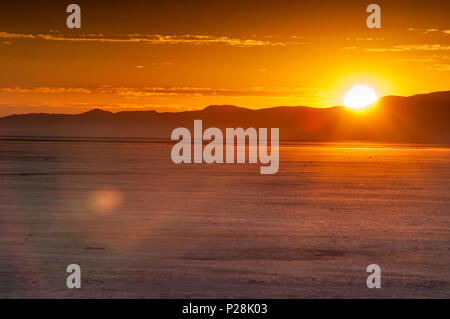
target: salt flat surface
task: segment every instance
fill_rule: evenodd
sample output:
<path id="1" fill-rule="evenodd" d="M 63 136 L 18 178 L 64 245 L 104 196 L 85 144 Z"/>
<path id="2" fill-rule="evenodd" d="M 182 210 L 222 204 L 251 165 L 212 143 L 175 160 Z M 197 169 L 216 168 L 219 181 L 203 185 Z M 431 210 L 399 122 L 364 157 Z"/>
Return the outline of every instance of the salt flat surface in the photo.
<path id="1" fill-rule="evenodd" d="M 142 298 L 382 298 L 389 297 L 450 298 L 450 149 L 441 147 L 388 146 L 289 144 L 280 148 L 280 172 L 272 176 L 259 175 L 259 165 L 174 165 L 170 159 L 171 144 L 158 143 L 30 141 L 0 141 L 0 298 L 85 298 L 133 297 Z M 82 271 L 82 290 L 66 289 L 66 265 L 80 264 Z M 382 267 L 382 289 L 366 289 L 366 266 L 373 263 Z"/>

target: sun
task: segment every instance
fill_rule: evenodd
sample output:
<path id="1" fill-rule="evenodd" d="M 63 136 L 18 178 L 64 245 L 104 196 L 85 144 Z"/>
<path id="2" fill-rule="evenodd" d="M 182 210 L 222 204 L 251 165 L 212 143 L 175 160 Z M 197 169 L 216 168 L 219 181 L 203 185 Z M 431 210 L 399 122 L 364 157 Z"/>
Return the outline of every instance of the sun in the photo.
<path id="1" fill-rule="evenodd" d="M 376 92 L 370 87 L 363 85 L 359 85 L 351 88 L 346 94 L 344 98 L 344 105 L 350 109 L 359 110 L 363 109 L 368 106 L 376 102 L 378 98 Z"/>

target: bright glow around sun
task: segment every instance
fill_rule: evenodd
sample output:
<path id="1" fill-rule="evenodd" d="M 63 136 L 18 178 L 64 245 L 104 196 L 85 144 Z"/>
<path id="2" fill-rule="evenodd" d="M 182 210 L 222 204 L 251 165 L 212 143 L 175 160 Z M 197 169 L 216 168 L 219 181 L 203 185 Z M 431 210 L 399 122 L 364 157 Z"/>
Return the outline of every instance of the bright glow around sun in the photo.
<path id="1" fill-rule="evenodd" d="M 347 108 L 358 110 L 362 109 L 367 106 L 376 102 L 378 98 L 374 90 L 370 87 L 363 85 L 359 85 L 350 89 L 346 94 L 344 100 L 344 104 Z"/>

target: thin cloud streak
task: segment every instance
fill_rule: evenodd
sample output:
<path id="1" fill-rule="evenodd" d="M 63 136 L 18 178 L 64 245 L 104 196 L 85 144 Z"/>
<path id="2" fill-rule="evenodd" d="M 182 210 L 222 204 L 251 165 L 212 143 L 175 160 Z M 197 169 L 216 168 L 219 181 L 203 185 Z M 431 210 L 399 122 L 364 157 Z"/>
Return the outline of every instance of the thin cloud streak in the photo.
<path id="1" fill-rule="evenodd" d="M 33 35 L 31 34 L 19 34 L 4 32 L 0 32 L 0 38 L 15 39 L 33 39 L 37 38 Z"/>
<path id="2" fill-rule="evenodd" d="M 115 95 L 134 98 L 158 96 L 211 96 L 260 97 L 291 97 L 295 96 L 308 97 L 322 96 L 323 94 L 319 88 L 296 88 L 276 87 L 272 88 L 262 87 L 254 87 L 247 89 L 229 89 L 198 87 L 157 87 L 137 88 L 102 86 L 97 88 L 75 88 L 53 87 L 35 87 L 31 88 L 23 87 L 10 87 L 0 88 L 0 92 L 25 94 L 29 93 L 52 94 L 68 94 L 72 93 L 85 94 L 98 94 Z"/>
<path id="3" fill-rule="evenodd" d="M 92 93 L 92 90 L 87 89 L 83 88 L 74 88 L 52 87 L 39 87 L 29 88 L 17 87 L 13 87 L 9 88 L 8 87 L 4 88 L 0 88 L 0 92 L 9 93 L 37 93 L 52 94 L 75 93 Z"/>
<path id="4" fill-rule="evenodd" d="M 450 46 L 448 45 L 434 44 L 415 44 L 413 45 L 398 45 L 386 48 L 367 48 L 366 51 L 371 52 L 397 52 L 418 51 L 443 51 L 450 50 Z"/>
<path id="5" fill-rule="evenodd" d="M 282 42 L 278 42 L 248 38 L 232 38 L 224 36 L 198 35 L 149 35 L 135 34 L 125 35 L 107 36 L 100 34 L 81 35 L 77 37 L 64 35 L 48 34 L 39 34 L 35 35 L 29 34 L 19 34 L 3 32 L 0 32 L 0 38 L 33 39 L 38 39 L 50 41 L 83 42 L 117 43 L 142 43 L 160 45 L 176 45 L 180 44 L 193 45 L 207 45 L 218 44 L 241 47 L 275 46 L 285 46 L 286 44 Z"/>

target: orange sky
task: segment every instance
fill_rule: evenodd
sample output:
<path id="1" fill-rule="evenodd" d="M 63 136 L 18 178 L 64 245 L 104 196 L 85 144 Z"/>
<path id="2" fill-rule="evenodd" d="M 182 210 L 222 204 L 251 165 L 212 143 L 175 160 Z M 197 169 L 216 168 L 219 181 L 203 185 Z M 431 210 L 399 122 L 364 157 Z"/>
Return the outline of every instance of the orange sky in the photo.
<path id="1" fill-rule="evenodd" d="M 354 84 L 365 84 L 373 87 L 379 95 L 409 95 L 450 89 L 450 1 L 410 1 L 406 4 L 390 1 L 377 1 L 382 10 L 382 29 L 368 29 L 364 23 L 368 15 L 365 10 L 370 1 L 301 1 L 294 3 L 290 1 L 158 1 L 111 2 L 107 1 L 78 1 L 82 9 L 82 28 L 78 30 L 67 29 L 65 7 L 69 3 L 46 1 L 23 1 L 0 5 L 0 115 L 33 112 L 76 113 L 97 107 L 114 111 L 142 109 L 173 111 L 202 108 L 211 104 L 230 104 L 254 108 L 284 105 L 303 105 L 324 107 L 342 104 L 343 95 Z"/>

